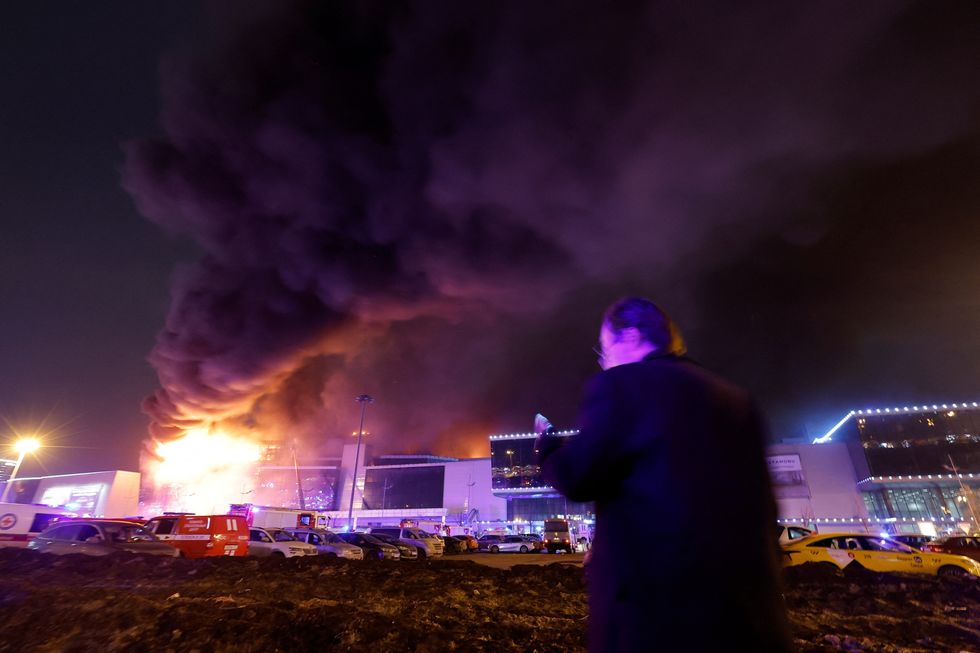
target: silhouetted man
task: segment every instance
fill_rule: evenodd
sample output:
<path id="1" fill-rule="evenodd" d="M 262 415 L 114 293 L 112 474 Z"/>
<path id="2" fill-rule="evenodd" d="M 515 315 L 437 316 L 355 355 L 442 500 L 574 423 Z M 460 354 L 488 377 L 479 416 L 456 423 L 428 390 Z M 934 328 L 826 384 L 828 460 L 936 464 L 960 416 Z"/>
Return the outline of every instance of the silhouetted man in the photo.
<path id="1" fill-rule="evenodd" d="M 779 586 L 778 546 L 774 534 L 776 514 L 763 452 L 765 430 L 760 414 L 747 393 L 684 357 L 685 347 L 681 334 L 667 315 L 647 299 L 629 298 L 616 302 L 605 313 L 600 332 L 600 364 L 604 370 L 589 382 L 581 409 L 579 434 L 565 439 L 544 433 L 538 443 L 544 476 L 570 500 L 596 502 L 596 527 L 589 569 L 589 651 L 742 651 L 758 653 L 791 650 Z"/>

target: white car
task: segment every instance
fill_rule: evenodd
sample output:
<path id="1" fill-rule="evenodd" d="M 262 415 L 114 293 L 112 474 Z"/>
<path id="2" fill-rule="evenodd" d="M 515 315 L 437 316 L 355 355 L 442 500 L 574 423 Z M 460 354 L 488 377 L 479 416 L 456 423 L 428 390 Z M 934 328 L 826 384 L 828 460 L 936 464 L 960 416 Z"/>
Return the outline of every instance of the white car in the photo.
<path id="1" fill-rule="evenodd" d="M 487 545 L 487 550 L 492 553 L 505 552 L 513 552 L 526 553 L 534 551 L 534 543 L 519 535 L 507 535 L 502 537 L 499 541 L 491 542 Z"/>
<path id="2" fill-rule="evenodd" d="M 280 556 L 284 557 L 315 556 L 318 552 L 315 546 L 296 540 L 293 536 L 281 529 L 267 529 L 252 527 L 249 531 L 249 540 L 248 555 L 260 557 Z"/>
<path id="3" fill-rule="evenodd" d="M 302 528 L 286 528 L 284 529 L 298 540 L 314 546 L 320 555 L 344 558 L 354 560 L 364 560 L 364 552 L 361 547 L 345 542 L 335 533 L 324 529 Z"/>

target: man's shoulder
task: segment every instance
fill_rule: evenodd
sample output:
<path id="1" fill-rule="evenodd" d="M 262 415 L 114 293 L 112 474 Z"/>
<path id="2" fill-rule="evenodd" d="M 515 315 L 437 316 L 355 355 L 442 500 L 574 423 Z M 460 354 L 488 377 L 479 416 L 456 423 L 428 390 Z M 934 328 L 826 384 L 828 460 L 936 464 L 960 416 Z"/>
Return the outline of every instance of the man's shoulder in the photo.
<path id="1" fill-rule="evenodd" d="M 617 367 L 601 373 L 599 377 L 606 377 L 604 381 L 616 385 L 664 386 L 673 388 L 677 391 L 702 392 L 717 396 L 725 396 L 734 401 L 752 401 L 748 391 L 717 373 L 686 357 L 670 356 L 652 357 L 636 363 Z"/>

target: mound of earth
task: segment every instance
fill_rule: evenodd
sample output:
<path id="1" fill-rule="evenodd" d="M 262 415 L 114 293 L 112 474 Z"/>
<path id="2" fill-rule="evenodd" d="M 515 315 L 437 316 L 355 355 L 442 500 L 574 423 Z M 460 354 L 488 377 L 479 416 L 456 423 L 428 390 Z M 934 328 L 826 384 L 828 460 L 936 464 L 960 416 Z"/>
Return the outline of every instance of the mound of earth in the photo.
<path id="1" fill-rule="evenodd" d="M 290 651 L 371 651 L 375 653 L 410 651 L 519 651 L 560 652 L 584 649 L 586 605 L 581 569 L 558 564 L 497 570 L 464 560 L 413 562 L 363 562 L 324 557 L 284 559 L 222 557 L 192 560 L 119 554 L 103 558 L 78 555 L 50 556 L 27 550 L 0 549 L 0 651 Z"/>
<path id="2" fill-rule="evenodd" d="M 895 653 L 980 651 L 980 583 L 975 579 L 944 579 L 918 574 L 842 573 L 838 570 L 810 564 L 785 569 L 785 596 L 794 636 L 801 652 L 833 651 Z"/>
<path id="3" fill-rule="evenodd" d="M 375 653 L 410 651 L 566 652 L 584 650 L 587 611 L 582 568 L 561 564 L 516 566 L 509 570 L 493 569 L 462 558 L 419 562 L 355 562 L 324 557 L 291 559 L 221 558 L 190 560 L 120 554 L 106 558 L 42 555 L 28 550 L 0 549 L 0 651 L 290 651 L 371 651 Z M 980 651 L 980 583 L 972 580 L 944 579 L 906 575 L 846 574 L 806 566 L 786 570 L 785 596 L 797 646 L 800 652 L 832 651 L 869 652 Z"/>

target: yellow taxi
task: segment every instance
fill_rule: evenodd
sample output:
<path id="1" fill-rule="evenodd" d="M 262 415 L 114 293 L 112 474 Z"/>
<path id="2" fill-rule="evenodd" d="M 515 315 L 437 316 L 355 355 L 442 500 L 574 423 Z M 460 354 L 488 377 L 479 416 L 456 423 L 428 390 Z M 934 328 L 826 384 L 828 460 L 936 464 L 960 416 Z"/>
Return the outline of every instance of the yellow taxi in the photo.
<path id="1" fill-rule="evenodd" d="M 841 569 L 854 565 L 874 572 L 893 572 L 922 573 L 941 576 L 980 577 L 980 563 L 964 556 L 924 552 L 888 538 L 864 533 L 821 533 L 794 540 L 782 547 L 784 566 L 793 566 L 812 563 L 836 566 Z"/>

